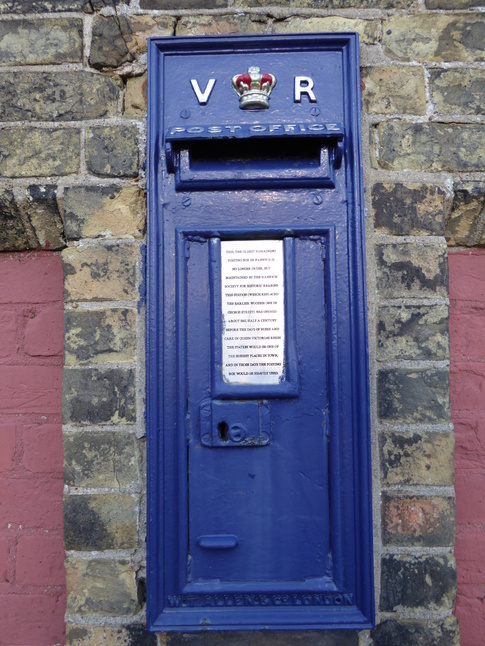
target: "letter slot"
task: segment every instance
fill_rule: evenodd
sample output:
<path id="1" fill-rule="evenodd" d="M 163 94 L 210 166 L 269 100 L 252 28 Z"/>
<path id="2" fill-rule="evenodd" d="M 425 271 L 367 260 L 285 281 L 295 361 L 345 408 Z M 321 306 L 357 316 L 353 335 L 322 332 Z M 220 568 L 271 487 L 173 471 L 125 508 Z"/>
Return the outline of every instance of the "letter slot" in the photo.
<path id="1" fill-rule="evenodd" d="M 285 133 L 282 124 L 258 124 L 259 128 L 255 130 L 255 126 L 238 129 L 232 133 L 228 131 L 215 134 L 209 133 L 205 127 L 186 129 L 182 132 L 171 129 L 166 134 L 166 157 L 168 170 L 175 174 L 175 190 L 224 190 L 242 188 L 278 188 L 287 187 L 302 188 L 319 187 L 334 188 L 334 168 L 339 166 L 341 161 L 343 132 L 339 124 L 334 124 L 334 129 L 330 130 L 323 124 L 298 124 L 298 128 Z M 207 146 L 207 139 L 202 138 L 204 134 L 212 134 L 211 146 Z"/>
<path id="2" fill-rule="evenodd" d="M 147 623 L 151 632 L 178 632 L 245 630 L 356 630 L 373 628 L 374 617 L 369 392 L 365 282 L 364 218 L 361 164 L 358 38 L 356 34 L 313 34 L 305 35 L 252 37 L 152 38 L 149 44 L 147 321 L 147 434 L 148 454 Z"/>

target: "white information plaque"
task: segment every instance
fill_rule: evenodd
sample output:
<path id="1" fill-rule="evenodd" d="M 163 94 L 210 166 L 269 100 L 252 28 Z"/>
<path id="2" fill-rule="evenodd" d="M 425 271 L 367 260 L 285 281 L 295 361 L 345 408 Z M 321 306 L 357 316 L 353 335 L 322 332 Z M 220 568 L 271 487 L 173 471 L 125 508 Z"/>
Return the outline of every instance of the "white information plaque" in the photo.
<path id="1" fill-rule="evenodd" d="M 223 329 L 222 336 L 223 380 L 229 384 L 279 384 L 284 377 L 285 318 L 284 307 L 284 261 L 282 240 L 245 240 L 243 241 L 221 241 L 221 292 Z"/>

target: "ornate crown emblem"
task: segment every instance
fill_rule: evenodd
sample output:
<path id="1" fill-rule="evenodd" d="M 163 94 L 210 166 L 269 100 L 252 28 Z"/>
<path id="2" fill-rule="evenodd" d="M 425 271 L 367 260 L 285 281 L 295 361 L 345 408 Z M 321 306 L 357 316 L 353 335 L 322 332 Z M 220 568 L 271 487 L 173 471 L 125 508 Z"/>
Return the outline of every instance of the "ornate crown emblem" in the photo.
<path id="1" fill-rule="evenodd" d="M 269 107 L 269 97 L 272 90 L 276 83 L 276 79 L 274 75 L 267 73 L 261 73 L 260 68 L 251 66 L 246 73 L 235 75 L 232 80 L 232 85 L 237 94 L 240 96 L 240 108 L 252 110 L 259 109 L 265 109 Z"/>

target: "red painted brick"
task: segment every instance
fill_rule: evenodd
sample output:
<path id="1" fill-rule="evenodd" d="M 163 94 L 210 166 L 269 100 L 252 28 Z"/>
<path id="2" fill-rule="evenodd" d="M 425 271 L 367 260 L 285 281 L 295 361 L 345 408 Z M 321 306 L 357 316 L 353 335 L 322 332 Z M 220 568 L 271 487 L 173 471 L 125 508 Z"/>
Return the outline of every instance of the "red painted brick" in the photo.
<path id="1" fill-rule="evenodd" d="M 450 299 L 455 299 L 458 301 L 476 301 L 480 303 L 485 303 L 485 250 L 474 249 L 455 253 L 449 253 L 449 279 Z"/>
<path id="2" fill-rule="evenodd" d="M 21 463 L 28 471 L 37 472 L 63 474 L 63 455 L 62 432 L 62 425 L 60 424 L 46 424 L 25 427 L 20 429 L 20 436 L 23 450 L 22 453 Z"/>
<path id="3" fill-rule="evenodd" d="M 0 372 L 0 412 L 19 413 L 58 413 L 61 408 L 61 396 L 62 374 L 60 366 L 3 366 Z"/>
<path id="4" fill-rule="evenodd" d="M 458 619 L 460 630 L 460 641 L 462 646 L 483 646 L 483 642 L 485 631 L 485 591 L 481 588 L 477 586 L 461 586 L 462 593 L 458 596 L 455 609 L 455 613 Z"/>
<path id="5" fill-rule="evenodd" d="M 455 484 L 457 511 L 457 523 L 485 524 L 485 472 L 460 471 L 455 472 Z"/>
<path id="6" fill-rule="evenodd" d="M 10 646 L 51 646 L 65 643 L 64 615 L 65 609 L 65 595 L 58 590 L 53 590 L 38 594 L 9 594 L 0 597 L 0 613 L 1 639 L 6 640 L 1 642 Z"/>
<path id="7" fill-rule="evenodd" d="M 467 416 L 471 413 L 475 417 L 480 415 L 485 417 L 485 363 L 459 363 L 455 361 L 451 364 L 450 373 L 450 382 L 451 386 L 450 391 L 452 417 L 460 417 L 464 412 Z"/>
<path id="8" fill-rule="evenodd" d="M 455 440 L 455 469 L 460 470 L 472 468 L 477 469 L 485 467 L 485 419 L 471 419 L 467 420 L 454 420 Z"/>
<path id="9" fill-rule="evenodd" d="M 10 357 L 16 354 L 17 350 L 16 329 L 16 312 L 9 310 L 0 310 L 0 357 L 3 358 Z"/>
<path id="10" fill-rule="evenodd" d="M 51 253 L 33 253 L 1 254 L 0 259 L 0 303 L 39 303 L 62 302 L 63 298 L 62 284 L 62 262 L 60 256 L 56 256 Z"/>
<path id="11" fill-rule="evenodd" d="M 482 646 L 485 629 L 485 405 L 484 397 L 485 331 L 485 250 L 474 250 L 449 254 L 450 284 L 450 339 L 451 359 L 450 386 L 452 417 L 455 425 L 456 446 L 455 453 L 455 482 L 458 526 L 455 552 L 457 560 L 458 588 L 456 614 L 459 621 L 462 646 Z"/>
<path id="12" fill-rule="evenodd" d="M 9 548 L 8 539 L 6 535 L 0 535 L 0 582 L 5 582 L 7 578 L 8 563 L 9 553 Z"/>
<path id="13" fill-rule="evenodd" d="M 458 583 L 469 583 L 485 585 L 485 526 L 471 527 L 464 525 L 458 525 L 457 532 L 455 551 L 458 567 Z"/>
<path id="14" fill-rule="evenodd" d="M 24 338 L 24 351 L 31 356 L 62 356 L 63 348 L 63 309 L 58 306 L 52 306 L 41 310 L 32 318 L 28 322 L 25 329 Z"/>
<path id="15" fill-rule="evenodd" d="M 44 535 L 21 536 L 18 541 L 16 563 L 16 582 L 34 585 L 51 586 L 60 586 L 65 585 L 64 554 L 63 535 L 50 536 Z"/>
<path id="16" fill-rule="evenodd" d="M 3 478 L 0 482 L 0 516 L 3 528 L 9 524 L 20 525 L 24 528 L 42 528 L 51 530 L 62 528 L 62 502 L 63 484 L 61 478 L 38 478 Z"/>
<path id="17" fill-rule="evenodd" d="M 0 472 L 10 471 L 13 466 L 15 448 L 16 438 L 16 427 L 12 424 L 0 424 Z"/>
<path id="18" fill-rule="evenodd" d="M 0 644 L 11 646 L 51 646 L 65 643 L 64 619 L 65 607 L 65 580 L 63 564 L 62 515 L 62 440 L 60 424 L 18 425 L 3 423 L 0 427 L 0 529 L 6 533 L 0 535 Z M 2 365 L 0 372 L 0 415 L 14 415 L 31 419 L 46 415 L 60 418 L 62 366 L 21 365 L 25 360 L 39 364 L 42 360 L 28 357 L 59 357 L 62 352 L 62 266 L 60 257 L 45 253 L 0 254 L 0 358 Z M 15 553 L 9 554 L 7 549 L 15 544 Z"/>
<path id="19" fill-rule="evenodd" d="M 451 317 L 450 324 L 450 348 L 452 360 L 485 360 L 485 310 L 471 309 L 465 313 L 455 314 Z"/>

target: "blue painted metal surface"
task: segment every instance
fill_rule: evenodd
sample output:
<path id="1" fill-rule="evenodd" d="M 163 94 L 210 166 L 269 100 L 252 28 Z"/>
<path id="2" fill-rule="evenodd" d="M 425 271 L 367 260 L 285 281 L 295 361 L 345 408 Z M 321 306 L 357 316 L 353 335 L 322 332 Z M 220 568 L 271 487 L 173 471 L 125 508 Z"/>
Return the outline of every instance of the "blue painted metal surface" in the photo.
<path id="1" fill-rule="evenodd" d="M 369 628 L 374 622 L 369 403 L 360 132 L 358 42 L 356 34 L 316 34 L 288 36 L 152 39 L 149 44 L 149 210 L 147 304 L 148 550 L 148 626 L 153 631 L 195 631 L 199 630 Z M 227 384 L 222 367 L 221 241 L 284 240 L 285 370 L 278 384 Z M 255 65 L 277 78 L 266 109 L 242 111 L 230 79 Z"/>

